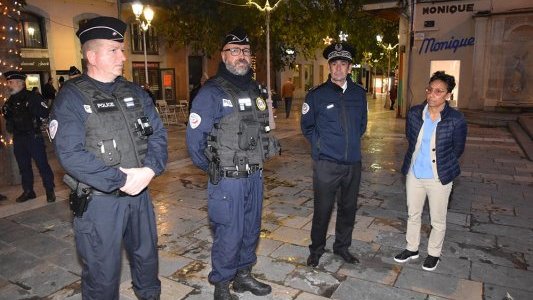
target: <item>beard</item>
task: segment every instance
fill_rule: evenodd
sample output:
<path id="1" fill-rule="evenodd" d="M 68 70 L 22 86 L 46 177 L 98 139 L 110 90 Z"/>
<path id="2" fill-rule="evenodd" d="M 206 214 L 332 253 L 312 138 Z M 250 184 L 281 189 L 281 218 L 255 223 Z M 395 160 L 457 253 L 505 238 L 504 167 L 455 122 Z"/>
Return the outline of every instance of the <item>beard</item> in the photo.
<path id="1" fill-rule="evenodd" d="M 235 60 L 234 65 L 233 65 L 227 62 L 224 63 L 226 67 L 229 72 L 235 75 L 242 76 L 246 74 L 250 69 L 250 64 L 247 60 L 243 59 Z"/>

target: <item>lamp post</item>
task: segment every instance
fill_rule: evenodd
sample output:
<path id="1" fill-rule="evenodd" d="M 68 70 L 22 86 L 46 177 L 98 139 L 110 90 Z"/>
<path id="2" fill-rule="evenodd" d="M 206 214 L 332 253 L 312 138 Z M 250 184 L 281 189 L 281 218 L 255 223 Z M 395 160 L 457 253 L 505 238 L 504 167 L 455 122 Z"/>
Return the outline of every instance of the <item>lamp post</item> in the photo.
<path id="1" fill-rule="evenodd" d="M 144 62 L 145 72 L 145 84 L 149 84 L 148 70 L 147 57 L 146 36 L 146 32 L 149 28 L 153 19 L 154 15 L 154 11 L 148 5 L 144 6 L 141 2 L 133 2 L 132 5 L 132 10 L 135 16 L 137 21 L 140 22 L 140 26 L 142 31 L 143 37 Z M 144 20 L 139 19 L 143 14 Z"/>
<path id="2" fill-rule="evenodd" d="M 398 43 L 393 46 L 389 43 L 388 45 L 382 44 L 383 38 L 381 35 L 377 35 L 376 38 L 378 45 L 382 47 L 387 53 L 388 58 L 387 79 L 387 84 L 386 99 L 384 107 L 387 107 L 387 104 L 390 100 L 390 74 L 391 54 L 392 50 L 394 50 L 398 45 Z"/>
<path id="3" fill-rule="evenodd" d="M 267 27 L 266 36 L 266 40 L 267 76 L 267 88 L 268 98 L 267 100 L 269 116 L 269 125 L 271 129 L 275 129 L 276 127 L 275 121 L 273 116 L 273 112 L 271 92 L 270 59 L 270 30 L 269 26 L 270 20 L 270 12 L 276 8 L 283 0 L 279 0 L 274 6 L 270 6 L 269 1 L 267 0 L 263 7 L 250 0 L 246 3 L 251 6 L 252 5 L 258 9 L 266 14 L 266 29 Z"/>

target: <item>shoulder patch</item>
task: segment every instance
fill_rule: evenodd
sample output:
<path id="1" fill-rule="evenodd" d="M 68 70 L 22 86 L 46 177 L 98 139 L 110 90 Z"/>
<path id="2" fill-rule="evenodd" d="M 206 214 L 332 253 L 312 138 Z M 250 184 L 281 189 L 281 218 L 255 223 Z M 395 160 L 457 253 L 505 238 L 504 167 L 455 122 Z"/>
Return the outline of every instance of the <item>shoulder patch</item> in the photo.
<path id="1" fill-rule="evenodd" d="M 197 127 L 200 125 L 201 121 L 201 116 L 194 112 L 190 114 L 189 119 L 189 124 L 192 129 L 198 128 Z"/>
<path id="2" fill-rule="evenodd" d="M 307 114 L 310 108 L 308 104 L 304 102 L 302 106 L 302 115 L 303 115 Z"/>

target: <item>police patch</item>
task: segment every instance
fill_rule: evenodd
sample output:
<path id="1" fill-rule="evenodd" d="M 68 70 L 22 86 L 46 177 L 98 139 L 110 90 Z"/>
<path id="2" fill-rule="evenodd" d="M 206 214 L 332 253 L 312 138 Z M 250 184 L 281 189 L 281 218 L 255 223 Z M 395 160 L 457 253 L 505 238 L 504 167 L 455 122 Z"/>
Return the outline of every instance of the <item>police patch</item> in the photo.
<path id="1" fill-rule="evenodd" d="M 191 113 L 189 117 L 189 124 L 192 129 L 194 129 L 198 127 L 200 125 L 201 121 L 201 117 L 196 113 Z"/>
<path id="2" fill-rule="evenodd" d="M 87 113 L 92 113 L 92 110 L 90 105 L 83 105 L 84 109 Z"/>
<path id="3" fill-rule="evenodd" d="M 54 119 L 55 120 L 51 120 L 48 127 L 51 140 L 52 138 L 53 140 L 57 132 L 58 126 L 58 121 Z"/>
<path id="4" fill-rule="evenodd" d="M 233 105 L 231 101 L 232 100 L 227 99 L 223 99 L 223 107 L 233 107 Z"/>
<path id="5" fill-rule="evenodd" d="M 114 101 L 108 100 L 97 100 L 93 101 L 93 103 L 96 108 L 97 111 L 99 112 L 114 111 L 118 110 L 118 108 L 115 103 Z"/>
<path id="6" fill-rule="evenodd" d="M 257 107 L 260 111 L 264 111 L 265 110 L 267 106 L 265 100 L 263 98 L 259 97 L 256 98 L 256 103 Z"/>
<path id="7" fill-rule="evenodd" d="M 310 108 L 308 104 L 307 103 L 303 103 L 302 108 L 302 113 L 303 115 L 307 114 Z"/>

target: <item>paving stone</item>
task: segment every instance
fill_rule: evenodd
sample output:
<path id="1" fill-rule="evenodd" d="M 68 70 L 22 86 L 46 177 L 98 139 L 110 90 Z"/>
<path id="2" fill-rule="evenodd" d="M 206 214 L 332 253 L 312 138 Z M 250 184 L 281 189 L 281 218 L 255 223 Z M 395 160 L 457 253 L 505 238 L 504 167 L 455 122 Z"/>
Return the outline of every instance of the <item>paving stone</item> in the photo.
<path id="1" fill-rule="evenodd" d="M 472 227 L 472 231 L 475 232 L 486 233 L 498 236 L 533 236 L 533 230 L 531 229 L 517 227 L 501 225 L 491 224 L 473 224 Z"/>
<path id="2" fill-rule="evenodd" d="M 294 245 L 292 244 L 283 244 L 273 252 L 270 255 L 270 257 L 274 258 L 291 263 L 295 263 L 305 265 L 307 258 L 309 254 L 309 250 L 308 247 Z"/>
<path id="3" fill-rule="evenodd" d="M 256 254 L 266 256 L 270 255 L 273 251 L 280 247 L 283 243 L 283 242 L 278 241 L 266 238 L 260 238 L 256 251 Z"/>
<path id="4" fill-rule="evenodd" d="M 189 264 L 193 261 L 192 259 L 177 255 L 164 251 L 158 251 L 159 263 L 159 276 L 169 276 L 173 274 L 180 269 Z"/>
<path id="5" fill-rule="evenodd" d="M 441 274 L 447 274 L 457 278 L 466 279 L 470 279 L 471 266 L 471 262 L 470 260 L 446 256 L 444 252 L 441 256 L 441 260 L 437 268 L 433 272 Z M 423 270 L 422 265 L 426 256 L 425 254 L 420 256 L 420 258 L 416 260 L 412 263 L 405 263 L 403 264 L 395 263 L 406 268 L 410 268 L 418 270 Z"/>
<path id="6" fill-rule="evenodd" d="M 312 294 L 306 292 L 302 292 L 294 299 L 297 300 L 325 300 L 330 298 L 327 298 Z"/>
<path id="7" fill-rule="evenodd" d="M 268 282 L 272 287 L 272 293 L 268 295 L 264 296 L 256 296 L 249 292 L 238 294 L 239 299 L 246 300 L 263 300 L 261 299 L 268 300 L 292 300 L 300 291 L 289 287 Z"/>
<path id="8" fill-rule="evenodd" d="M 291 243 L 302 246 L 306 246 L 310 244 L 310 232 L 306 230 L 298 229 L 282 226 L 281 226 L 269 235 L 269 238 L 287 243 Z"/>
<path id="9" fill-rule="evenodd" d="M 193 261 L 170 276 L 168 278 L 196 289 L 191 293 L 207 295 L 212 295 L 214 291 L 214 286 L 208 282 L 208 275 L 211 270 L 211 266 L 209 264 L 199 261 Z M 207 297 L 202 299 L 208 299 Z"/>
<path id="10" fill-rule="evenodd" d="M 468 232 L 447 229 L 444 244 L 448 241 L 455 242 L 459 244 L 465 244 L 483 247 L 492 248 L 496 247 L 496 236 L 482 233 Z"/>
<path id="11" fill-rule="evenodd" d="M 510 252 L 520 252 L 526 254 L 533 254 L 533 240 L 530 238 L 525 238 L 518 236 L 497 236 L 497 246 Z"/>
<path id="12" fill-rule="evenodd" d="M 22 273 L 33 268 L 36 265 L 43 261 L 24 251 L 17 250 L 16 248 L 12 248 L 12 250 L 6 251 L 0 255 L 0 275 L 7 279 L 10 279 L 16 276 L 17 274 Z"/>
<path id="13" fill-rule="evenodd" d="M 47 263 L 40 263 L 31 268 L 19 273 L 10 279 L 12 282 L 16 282 L 20 286 L 24 287 L 30 291 L 31 293 L 40 297 L 44 297 L 56 291 L 58 287 L 62 287 L 70 284 L 80 279 L 79 277 L 54 265 Z"/>
<path id="14" fill-rule="evenodd" d="M 522 299 L 530 299 L 533 295 L 531 291 L 518 290 L 513 288 L 503 287 L 491 284 L 484 283 L 484 300 L 498 300 L 517 299 L 515 300 Z"/>
<path id="15" fill-rule="evenodd" d="M 312 221 L 312 214 L 306 217 L 294 216 L 290 215 L 285 218 L 281 220 L 280 225 L 293 228 L 299 229 L 301 228 Z"/>
<path id="16" fill-rule="evenodd" d="M 352 233 L 352 239 L 370 243 L 371 242 L 375 241 L 379 233 L 379 230 L 375 229 L 363 229 L 355 230 Z"/>
<path id="17" fill-rule="evenodd" d="M 52 252 L 47 255 L 45 259 L 49 262 L 62 268 L 65 269 L 74 274 L 81 276 L 82 267 L 76 250 L 75 246 L 71 246 L 61 250 L 57 252 Z"/>
<path id="18" fill-rule="evenodd" d="M 503 215 L 495 214 L 491 214 L 491 219 L 493 223 L 498 224 L 512 226 L 521 227 L 531 229 L 533 229 L 533 222 L 531 222 L 531 218 Z"/>
<path id="19" fill-rule="evenodd" d="M 194 290 L 193 288 L 188 286 L 166 278 L 160 276 L 161 286 L 161 291 L 160 300 L 166 300 L 183 299 L 187 295 Z M 131 282 L 123 282 L 120 286 L 120 291 L 121 297 L 128 297 L 133 300 L 137 299 L 134 292 L 132 288 Z"/>
<path id="20" fill-rule="evenodd" d="M 451 242 L 444 242 L 442 252 L 445 256 L 471 260 L 471 261 L 476 262 L 488 263 L 498 265 L 512 267 L 523 264 L 523 259 L 519 257 L 517 253 L 503 251 L 499 248 L 493 247 L 495 248 L 482 247 L 473 245 Z"/>
<path id="21" fill-rule="evenodd" d="M 264 210 L 269 211 L 271 211 L 282 215 L 289 216 L 289 215 L 294 216 L 306 217 L 311 215 L 313 211 L 311 209 L 300 206 L 292 206 L 288 205 L 285 203 L 273 202 L 273 203 L 264 208 Z"/>
<path id="22" fill-rule="evenodd" d="M 383 231 L 379 231 L 374 241 L 378 244 L 386 246 L 394 247 L 399 248 L 404 248 L 406 244 L 405 235 L 405 233 L 391 232 Z"/>
<path id="23" fill-rule="evenodd" d="M 295 268 L 295 265 L 287 262 L 278 260 L 268 257 L 262 256 L 258 256 L 256 265 L 252 269 L 253 274 L 259 279 L 261 279 L 282 284 L 286 278 L 288 274 L 292 272 Z"/>
<path id="24" fill-rule="evenodd" d="M 305 267 L 298 267 L 294 272 L 289 275 L 284 284 L 284 285 L 300 290 L 323 296 L 328 297 L 333 291 L 340 283 L 335 277 L 328 273 L 313 269 Z"/>
<path id="25" fill-rule="evenodd" d="M 396 287 L 421 292 L 427 292 L 439 296 L 451 299 L 482 299 L 483 287 L 482 283 L 474 281 L 462 279 L 442 274 L 407 268 L 403 268 L 395 284 Z"/>
<path id="26" fill-rule="evenodd" d="M 18 240 L 23 239 L 30 238 L 37 235 L 39 233 L 29 227 L 12 222 L 7 220 L 3 222 L 2 230 L 0 230 L 0 241 L 7 243 L 12 243 Z"/>
<path id="27" fill-rule="evenodd" d="M 471 279 L 500 286 L 514 288 L 533 292 L 533 272 L 529 271 L 506 267 L 482 263 L 477 263 L 472 263 Z"/>
<path id="28" fill-rule="evenodd" d="M 369 300 L 374 300 L 378 299 L 383 300 L 394 300 L 401 299 L 420 300 L 428 298 L 426 294 L 398 288 L 358 279 L 354 278 L 348 278 L 341 283 L 331 297 L 331 299 L 335 299 L 344 300 L 348 299 Z"/>
<path id="29" fill-rule="evenodd" d="M 50 236 L 43 234 L 36 234 L 38 235 L 33 235 L 27 238 L 20 239 L 12 243 L 12 245 L 20 249 L 24 249 L 30 253 L 38 257 L 45 257 L 57 253 L 66 248 L 72 247 L 72 245 L 68 243 Z"/>
<path id="30" fill-rule="evenodd" d="M 365 260 L 358 264 L 344 264 L 338 272 L 338 274 L 358 278 L 364 280 L 375 282 L 387 285 L 393 285 L 399 273 L 400 273 L 401 267 L 397 265 L 386 264 L 379 260 Z"/>

